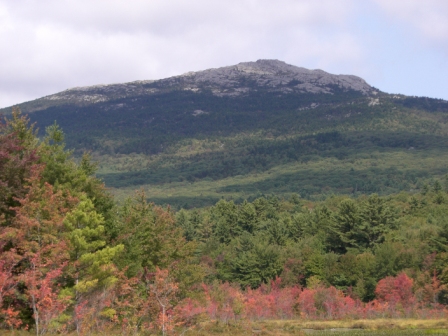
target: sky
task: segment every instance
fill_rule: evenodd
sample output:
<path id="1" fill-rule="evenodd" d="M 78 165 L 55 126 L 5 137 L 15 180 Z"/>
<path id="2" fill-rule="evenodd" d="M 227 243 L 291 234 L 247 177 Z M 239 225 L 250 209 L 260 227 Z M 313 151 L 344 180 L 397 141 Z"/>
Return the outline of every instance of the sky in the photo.
<path id="1" fill-rule="evenodd" d="M 0 0 L 0 108 L 28 101 L 65 90 L 73 87 L 128 82 L 137 80 L 160 79 L 188 72 L 220 67 L 260 59 L 278 59 L 294 65 L 312 69 L 319 69 L 336 74 L 350 74 L 360 76 L 373 86 L 385 92 L 448 99 L 448 0 L 195 0 Z"/>

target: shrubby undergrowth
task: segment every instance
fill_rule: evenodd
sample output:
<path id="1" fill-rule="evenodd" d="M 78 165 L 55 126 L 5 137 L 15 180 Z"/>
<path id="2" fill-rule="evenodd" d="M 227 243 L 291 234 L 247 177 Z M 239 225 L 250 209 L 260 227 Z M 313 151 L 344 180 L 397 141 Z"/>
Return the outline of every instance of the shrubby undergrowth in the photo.
<path id="1" fill-rule="evenodd" d="M 47 135 L 40 141 L 25 117 L 15 110 L 12 119 L 0 124 L 0 325 L 6 329 L 31 329 L 38 335 L 56 332 L 86 334 L 108 330 L 125 334 L 153 333 L 172 334 L 192 328 L 203 320 L 217 320 L 226 323 L 237 320 L 290 319 L 331 319 L 393 317 L 435 318 L 447 316 L 448 290 L 448 234 L 446 181 L 437 181 L 423 187 L 420 194 L 402 193 L 387 197 L 373 195 L 354 198 L 338 196 L 319 202 L 306 201 L 295 195 L 289 199 L 262 197 L 239 204 L 223 199 L 210 208 L 174 211 L 148 203 L 143 191 L 117 206 L 100 180 L 94 177 L 95 167 L 86 153 L 78 164 L 64 147 L 62 131 L 55 124 L 47 129 Z"/>

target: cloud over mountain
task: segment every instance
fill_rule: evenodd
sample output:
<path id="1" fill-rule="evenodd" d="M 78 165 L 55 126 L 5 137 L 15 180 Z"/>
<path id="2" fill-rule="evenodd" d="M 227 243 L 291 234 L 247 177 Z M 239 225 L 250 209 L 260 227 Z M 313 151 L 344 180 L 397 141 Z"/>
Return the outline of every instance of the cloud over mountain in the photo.
<path id="1" fill-rule="evenodd" d="M 416 68 L 415 62 L 402 62 L 393 67 L 396 58 L 412 54 L 402 46 L 387 41 L 392 35 L 388 26 L 384 29 L 375 22 L 375 29 L 364 26 L 371 20 L 386 21 L 387 15 L 400 18 L 403 25 L 409 22 L 417 28 L 416 32 L 405 32 L 411 37 L 422 32 L 437 42 L 427 46 L 430 56 L 433 49 L 446 48 L 446 4 L 442 1 L 432 0 L 431 5 L 423 6 L 417 1 L 407 1 L 399 6 L 380 0 L 372 0 L 361 3 L 353 0 L 331 1 L 281 0 L 274 3 L 270 1 L 230 0 L 225 2 L 212 0 L 172 1 L 116 0 L 80 1 L 32 0 L 5 0 L 0 5 L 0 40 L 4 48 L 0 60 L 0 107 L 32 99 L 71 87 L 167 77 L 188 71 L 234 64 L 246 60 L 265 58 L 280 59 L 309 68 L 323 68 L 335 73 L 353 73 L 372 80 L 379 87 L 381 82 L 397 78 L 393 71 L 402 72 L 403 66 Z M 433 70 L 413 71 L 426 80 Z M 426 53 L 415 55 L 425 64 Z M 423 80 L 408 81 L 406 83 L 418 83 Z M 397 56 L 391 48 L 397 48 Z M 438 71 L 435 75 L 444 78 Z"/>

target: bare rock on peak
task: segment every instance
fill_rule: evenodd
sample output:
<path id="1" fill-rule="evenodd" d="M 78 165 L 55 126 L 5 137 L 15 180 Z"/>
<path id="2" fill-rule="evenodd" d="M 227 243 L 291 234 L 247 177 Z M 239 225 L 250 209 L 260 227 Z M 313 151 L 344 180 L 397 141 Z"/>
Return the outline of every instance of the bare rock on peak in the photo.
<path id="1" fill-rule="evenodd" d="M 175 90 L 189 91 L 195 93 L 199 93 L 206 90 L 217 96 L 244 96 L 253 91 L 261 90 L 283 94 L 333 94 L 340 90 L 345 91 L 353 90 L 372 97 L 377 91 L 360 78 L 350 75 L 334 75 L 318 69 L 312 70 L 288 64 L 279 60 L 261 59 L 254 62 L 243 62 L 235 65 L 195 72 L 189 72 L 181 75 L 159 80 L 146 80 L 119 84 L 99 85 L 73 88 L 20 105 L 24 112 L 31 112 L 45 109 L 52 106 L 71 104 L 80 106 L 106 102 L 117 99 L 166 93 Z"/>
<path id="2" fill-rule="evenodd" d="M 246 85 L 242 79 L 250 79 L 255 85 L 269 87 L 274 91 L 278 91 L 286 93 L 325 93 L 329 94 L 333 93 L 335 87 L 345 90 L 354 90 L 366 95 L 370 94 L 375 90 L 362 79 L 356 76 L 348 75 L 336 75 L 330 74 L 322 70 L 311 70 L 301 67 L 294 66 L 278 60 L 259 60 L 255 62 L 244 62 L 236 65 L 196 72 L 191 72 L 175 77 L 182 82 L 195 82 L 203 85 L 207 85 L 216 95 L 239 95 L 237 90 L 242 88 L 242 84 Z M 296 83 L 292 87 L 291 83 Z"/>

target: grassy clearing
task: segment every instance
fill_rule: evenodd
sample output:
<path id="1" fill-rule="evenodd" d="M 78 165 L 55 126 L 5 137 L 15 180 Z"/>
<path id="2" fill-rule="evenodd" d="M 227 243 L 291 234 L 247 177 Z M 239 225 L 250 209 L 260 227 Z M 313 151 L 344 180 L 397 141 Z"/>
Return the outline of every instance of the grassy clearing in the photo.
<path id="1" fill-rule="evenodd" d="M 192 206 L 211 205 L 221 198 L 239 200 L 272 193 L 285 196 L 292 193 L 298 193 L 309 192 L 310 196 L 319 197 L 332 194 L 350 194 L 354 192 L 354 188 L 359 187 L 358 180 L 367 181 L 372 178 L 372 185 L 378 182 L 377 179 L 388 179 L 387 186 L 379 190 L 370 191 L 382 194 L 394 193 L 400 190 L 402 186 L 392 184 L 407 182 L 411 189 L 416 180 L 442 176 L 448 166 L 448 157 L 435 150 L 414 150 L 404 151 L 396 151 L 363 153 L 341 160 L 334 158 L 323 158 L 305 163 L 298 162 L 279 165 L 264 172 L 235 176 L 217 180 L 211 180 L 205 179 L 191 182 L 187 181 L 158 184 L 150 184 L 120 188 L 111 188 L 112 193 L 120 200 L 132 195 L 137 188 L 143 188 L 149 199 L 160 204 L 169 203 L 179 206 Z M 99 174 L 107 173 L 105 169 L 100 169 Z M 405 181 L 407 176 L 411 176 L 409 181 Z"/>
<path id="2" fill-rule="evenodd" d="M 305 331 L 303 335 L 315 335 L 324 336 L 331 335 L 336 336 L 340 335 L 351 336 L 390 336 L 395 335 L 412 336 L 435 335 L 448 335 L 448 330 L 382 330 L 378 331 L 356 330 L 343 331 L 337 330 L 331 330 L 329 331 Z"/>
<path id="3" fill-rule="evenodd" d="M 299 335 L 304 336 L 308 335 L 325 336 L 329 335 L 336 336 L 340 335 L 349 336 L 378 336 L 407 335 L 411 336 L 430 335 L 448 335 L 448 320 L 444 319 L 425 320 L 407 319 L 377 319 L 375 320 L 329 321 L 278 320 L 254 322 L 242 322 L 225 324 L 216 322 L 204 322 L 195 328 L 180 330 L 176 335 L 205 336 L 209 335 L 232 336 L 255 335 L 265 336 L 269 335 L 276 336 Z M 34 335 L 34 333 L 26 331 L 0 331 L 1 335 L 8 336 L 27 336 Z M 112 334 L 108 332 L 100 335 L 120 335 L 120 332 Z M 75 332 L 69 335 L 76 335 Z"/>
<path id="4" fill-rule="evenodd" d="M 408 335 L 412 336 L 423 335 L 448 335 L 448 321 L 444 319 L 436 320 L 393 319 L 378 319 L 376 320 L 336 321 L 307 321 L 297 320 L 283 321 L 285 320 L 256 322 L 234 325 L 225 325 L 209 322 L 196 329 L 185 332 L 185 335 L 197 335 L 201 336 L 210 335 L 230 335 L 234 336 L 245 335 L 274 335 L 278 336 L 287 335 L 347 335 L 354 336 L 369 335 L 373 336 L 380 335 Z"/>

